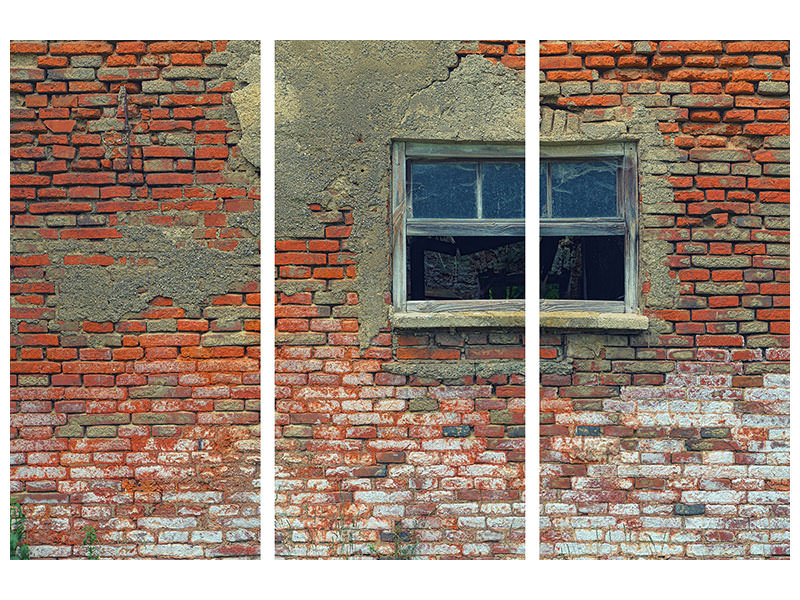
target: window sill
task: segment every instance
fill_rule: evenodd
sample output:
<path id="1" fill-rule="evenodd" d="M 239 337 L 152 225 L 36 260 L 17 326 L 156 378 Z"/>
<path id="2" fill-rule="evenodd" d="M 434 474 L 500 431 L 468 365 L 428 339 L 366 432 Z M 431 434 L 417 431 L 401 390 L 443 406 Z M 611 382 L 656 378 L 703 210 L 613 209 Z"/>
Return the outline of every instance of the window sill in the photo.
<path id="1" fill-rule="evenodd" d="M 466 311 L 464 312 L 397 312 L 392 315 L 392 324 L 394 328 L 399 329 L 469 328 L 523 328 L 525 324 L 525 311 Z"/>
<path id="2" fill-rule="evenodd" d="M 613 313 L 578 311 L 555 311 L 540 313 L 540 328 L 546 329 L 620 331 L 640 332 L 648 329 L 649 325 L 648 317 L 641 315 L 629 313 Z"/>

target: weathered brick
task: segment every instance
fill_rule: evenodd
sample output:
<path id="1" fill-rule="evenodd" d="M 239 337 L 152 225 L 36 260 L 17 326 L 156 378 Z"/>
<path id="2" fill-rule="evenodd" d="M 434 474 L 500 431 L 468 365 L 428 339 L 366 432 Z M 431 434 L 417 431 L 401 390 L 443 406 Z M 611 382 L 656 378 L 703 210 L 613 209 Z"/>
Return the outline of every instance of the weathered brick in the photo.
<path id="1" fill-rule="evenodd" d="M 471 428 L 468 426 L 447 426 L 442 428 L 442 433 L 444 437 L 468 437 L 471 432 Z"/>
<path id="2" fill-rule="evenodd" d="M 413 398 L 409 400 L 409 410 L 414 412 L 429 411 L 436 411 L 439 409 L 439 405 L 438 401 L 432 398 Z"/>
<path id="3" fill-rule="evenodd" d="M 675 504 L 674 511 L 676 515 L 685 516 L 689 516 L 700 515 L 705 513 L 705 505 L 701 504 L 679 504 Z"/>
<path id="4" fill-rule="evenodd" d="M 131 422 L 140 425 L 158 425 L 165 424 L 186 425 L 196 423 L 196 414 L 191 412 L 160 412 L 158 413 L 135 413 L 131 415 Z"/>

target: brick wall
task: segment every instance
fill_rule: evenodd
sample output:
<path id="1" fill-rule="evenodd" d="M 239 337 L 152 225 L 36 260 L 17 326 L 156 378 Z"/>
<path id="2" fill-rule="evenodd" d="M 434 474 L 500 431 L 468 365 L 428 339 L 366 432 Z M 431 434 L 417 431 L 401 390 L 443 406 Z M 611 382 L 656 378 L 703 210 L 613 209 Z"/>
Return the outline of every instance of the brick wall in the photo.
<path id="1" fill-rule="evenodd" d="M 370 544 L 380 553 L 394 552 L 392 529 L 397 526 L 420 542 L 414 555 L 425 557 L 498 557 L 519 552 L 524 538 L 523 520 L 524 460 L 524 344 L 521 330 L 430 330 L 408 333 L 384 328 L 365 349 L 359 349 L 356 293 L 330 292 L 326 283 L 354 277 L 354 265 L 341 266 L 350 230 L 345 212 L 326 216 L 326 239 L 277 240 L 278 290 L 285 278 L 307 279 L 315 291 L 278 294 L 276 311 L 277 513 L 278 554 L 286 556 L 371 556 Z M 281 331 L 301 334 L 280 336 Z"/>
<path id="2" fill-rule="evenodd" d="M 466 56 L 472 54 L 479 54 L 484 56 L 490 61 L 494 63 L 498 62 L 510 68 L 520 70 L 524 70 L 525 66 L 525 42 L 522 40 L 483 40 L 479 41 L 464 41 L 462 46 L 457 52 L 457 56 Z"/>
<path id="3" fill-rule="evenodd" d="M 234 106 L 236 95 L 253 77 L 247 66 L 258 59 L 258 43 L 197 41 L 165 42 L 11 42 L 11 493 L 21 502 L 27 518 L 25 539 L 34 558 L 86 557 L 85 527 L 95 527 L 100 558 L 197 558 L 255 556 L 259 551 L 259 385 L 258 169 L 243 159 L 243 129 Z"/>
<path id="4" fill-rule="evenodd" d="M 777 41 L 624 41 L 578 42 L 550 41 L 540 43 L 541 95 L 541 136 L 553 140 L 639 140 L 641 308 L 650 319 L 650 330 L 642 334 L 541 330 L 541 553 L 543 557 L 781 558 L 789 552 L 789 380 L 789 43 Z"/>
<path id="5" fill-rule="evenodd" d="M 374 319 L 363 292 L 365 279 L 386 281 L 385 287 L 375 289 L 386 315 L 391 304 L 389 226 L 391 139 L 398 129 L 390 108 L 370 113 L 367 106 L 348 118 L 337 112 L 338 91 L 312 80 L 305 98 L 301 87 L 311 79 L 341 68 L 332 52 L 366 58 L 348 63 L 341 76 L 356 79 L 363 69 L 365 82 L 374 82 L 379 91 L 361 91 L 380 102 L 403 98 L 407 90 L 381 86 L 383 76 L 392 81 L 397 75 L 386 66 L 377 74 L 372 65 L 383 60 L 369 54 L 384 51 L 383 43 L 342 43 L 301 48 L 320 59 L 306 71 L 294 66 L 297 48 L 279 43 L 276 144 L 278 157 L 286 145 L 287 161 L 277 160 L 276 195 L 276 554 L 285 558 L 389 557 L 398 550 L 417 558 L 518 558 L 524 555 L 524 338 L 522 328 L 451 328 L 395 329 L 386 317 L 378 319 L 377 332 L 363 343 L 361 334 Z M 325 161 L 354 147 L 360 156 L 340 166 L 349 185 L 323 193 L 328 206 L 293 191 L 295 180 L 307 176 L 301 168 L 292 169 L 290 161 L 306 152 L 327 185 L 340 174 Z M 407 53 L 396 66 L 405 70 L 427 69 L 434 58 L 425 43 L 402 43 L 386 49 L 387 57 Z M 454 51 L 466 46 L 494 59 L 509 56 L 510 43 L 474 44 L 452 43 L 449 85 L 456 87 L 458 64 Z M 330 150 L 317 139 L 342 121 L 345 130 Z M 359 129 L 362 112 L 388 117 L 386 124 Z M 308 206 L 309 214 L 293 223 L 288 213 L 293 204 Z M 290 130 L 290 115 L 304 114 L 308 124 L 301 130 Z M 332 96 L 319 117 L 312 110 L 318 94 Z M 367 168 L 376 170 L 377 191 L 360 179 Z M 367 248 L 379 252 L 378 267 L 368 262 Z M 316 233 L 299 231 L 308 221 L 318 225 Z M 292 113 L 285 109 L 287 90 L 292 90 Z M 448 133 L 435 133 L 423 139 L 447 138 Z M 436 105 L 444 111 L 447 98 Z M 368 221 L 376 211 L 382 218 Z M 359 212 L 361 201 L 370 204 Z"/>

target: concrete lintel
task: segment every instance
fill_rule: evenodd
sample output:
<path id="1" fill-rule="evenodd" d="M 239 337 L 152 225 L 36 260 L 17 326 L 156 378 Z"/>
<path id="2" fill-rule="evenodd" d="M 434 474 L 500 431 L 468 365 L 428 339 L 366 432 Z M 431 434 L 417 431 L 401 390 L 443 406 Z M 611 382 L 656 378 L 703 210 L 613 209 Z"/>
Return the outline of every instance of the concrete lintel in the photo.
<path id="1" fill-rule="evenodd" d="M 392 323 L 395 329 L 474 328 L 525 328 L 525 311 L 470 311 L 468 312 L 414 312 L 394 313 L 392 317 Z"/>
<path id="2" fill-rule="evenodd" d="M 649 326 L 649 318 L 643 315 L 624 313 L 608 313 L 577 311 L 554 311 L 540 313 L 540 328 L 547 329 L 592 330 L 617 331 L 646 331 Z"/>

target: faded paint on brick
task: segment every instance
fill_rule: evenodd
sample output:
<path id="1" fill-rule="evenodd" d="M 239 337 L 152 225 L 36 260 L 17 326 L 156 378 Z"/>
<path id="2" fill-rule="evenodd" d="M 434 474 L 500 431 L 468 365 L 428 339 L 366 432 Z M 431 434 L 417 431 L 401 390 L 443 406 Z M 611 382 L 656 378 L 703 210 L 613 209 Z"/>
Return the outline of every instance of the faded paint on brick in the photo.
<path id="1" fill-rule="evenodd" d="M 12 328 L 11 353 L 12 495 L 20 499 L 27 516 L 26 540 L 34 558 L 85 557 L 84 527 L 95 527 L 100 558 L 184 558 L 253 557 L 259 554 L 259 282 L 258 224 L 259 172 L 241 138 L 257 135 L 258 125 L 251 117 L 244 126 L 247 101 L 237 111 L 231 96 L 246 89 L 250 103 L 259 104 L 247 66 L 258 62 L 259 42 L 184 41 L 172 42 L 12 42 L 11 99 L 11 306 Z"/>
<path id="2" fill-rule="evenodd" d="M 541 133 L 543 138 L 574 142 L 594 140 L 637 140 L 639 152 L 640 206 L 639 213 L 641 306 L 651 325 L 641 334 L 582 332 L 548 329 L 541 330 L 540 416 L 541 428 L 541 556 L 548 558 L 775 558 L 788 557 L 788 389 L 789 348 L 788 173 L 771 165 L 788 166 L 788 88 L 756 85 L 761 78 L 776 82 L 788 81 L 788 42 L 645 42 L 541 42 Z"/>

